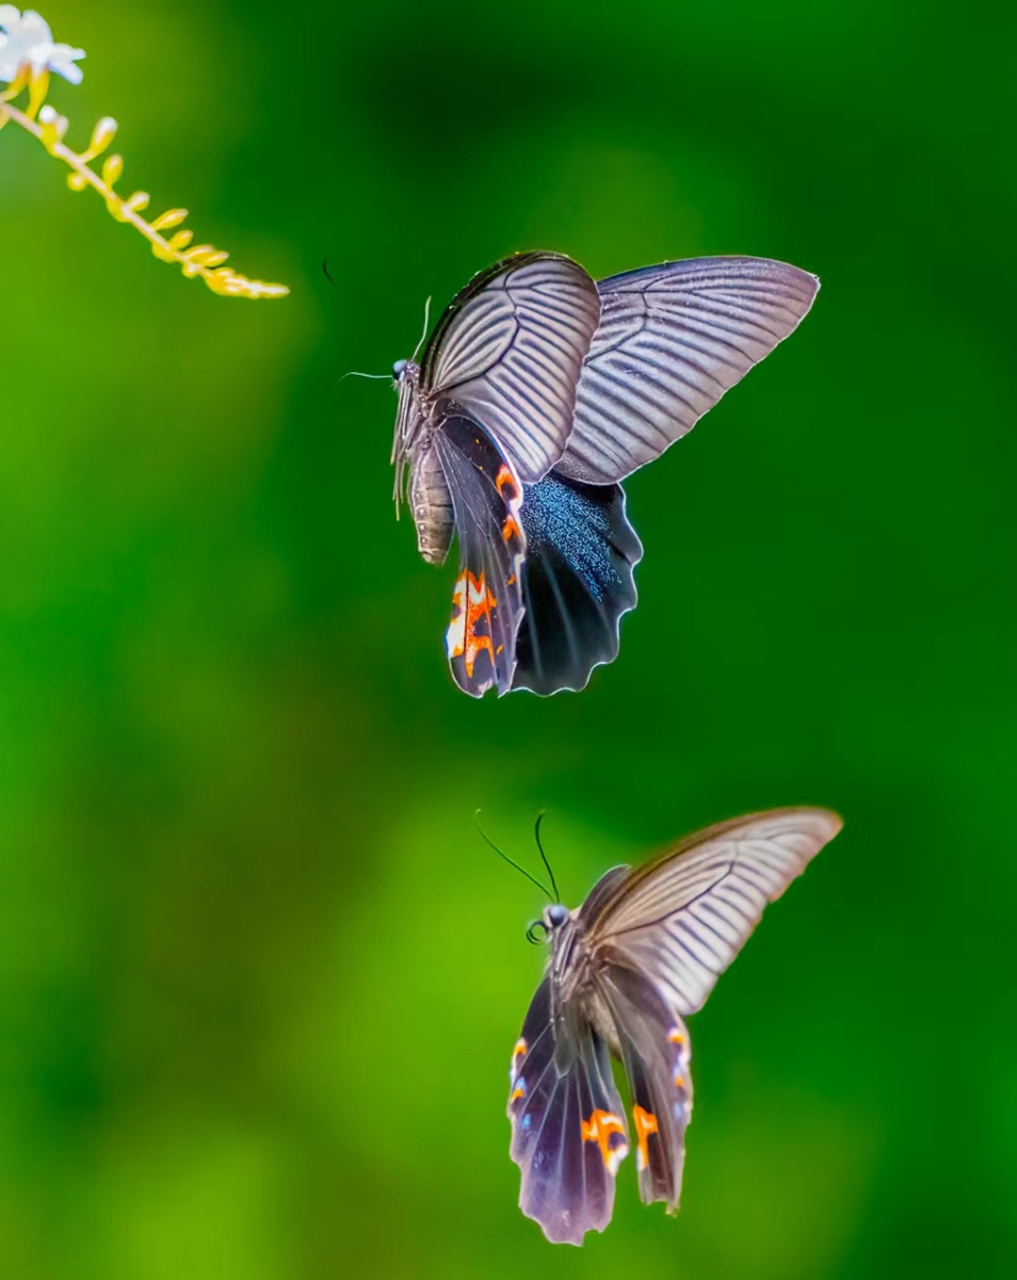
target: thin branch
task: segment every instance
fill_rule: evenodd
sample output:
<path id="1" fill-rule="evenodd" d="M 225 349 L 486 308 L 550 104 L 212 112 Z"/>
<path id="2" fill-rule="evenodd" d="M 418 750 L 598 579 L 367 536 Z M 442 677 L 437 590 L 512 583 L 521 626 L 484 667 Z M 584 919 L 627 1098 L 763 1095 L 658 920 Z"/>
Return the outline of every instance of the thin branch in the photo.
<path id="1" fill-rule="evenodd" d="M 0 98 L 0 130 L 10 120 L 37 139 L 49 153 L 73 170 L 67 181 L 72 190 L 81 191 L 88 185 L 102 197 L 115 220 L 131 224 L 151 245 L 153 254 L 162 261 L 178 263 L 187 278 L 201 277 L 209 288 L 221 295 L 260 299 L 281 298 L 290 292 L 286 286 L 249 279 L 221 265 L 230 255 L 209 245 L 189 246 L 194 234 L 189 231 L 177 230 L 168 240 L 160 231 L 180 226 L 187 216 L 187 210 L 170 210 L 150 223 L 140 213 L 149 203 L 148 193 L 138 192 L 123 200 L 113 188 L 123 170 L 123 159 L 114 154 L 105 161 L 101 176 L 90 168 L 90 162 L 109 147 L 116 132 L 116 123 L 110 119 L 100 121 L 93 134 L 91 147 L 82 154 L 75 153 L 61 141 L 68 121 L 49 107 L 41 107 L 47 85 L 26 77 L 12 83 L 5 97 L 9 98 L 27 86 L 30 93 L 29 110 L 25 112 Z"/>

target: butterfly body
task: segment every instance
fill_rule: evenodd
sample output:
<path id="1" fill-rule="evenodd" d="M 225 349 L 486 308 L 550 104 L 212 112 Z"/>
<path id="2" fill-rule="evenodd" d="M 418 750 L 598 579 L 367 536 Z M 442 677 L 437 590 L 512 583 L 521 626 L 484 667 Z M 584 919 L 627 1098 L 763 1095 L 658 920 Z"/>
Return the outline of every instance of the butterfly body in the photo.
<path id="1" fill-rule="evenodd" d="M 395 382 L 399 398 L 392 458 L 396 473 L 395 496 L 397 507 L 405 491 L 417 534 L 418 550 L 426 562 L 440 566 L 446 559 L 454 531 L 454 517 L 451 495 L 434 442 L 436 426 L 434 407 L 420 391 L 420 368 L 414 361 L 399 361 L 395 368 Z"/>
<path id="2" fill-rule="evenodd" d="M 541 920 L 550 942 L 550 956 L 511 1057 L 508 1114 L 512 1124 L 511 1155 L 522 1171 L 520 1205 L 552 1241 L 580 1244 L 588 1230 L 603 1230 L 612 1214 L 615 1178 L 621 1163 L 634 1148 L 641 1199 L 678 1210 L 685 1154 L 685 1132 L 692 1113 L 691 1049 L 685 1017 L 697 1011 L 755 926 L 766 903 L 777 898 L 842 824 L 836 814 L 820 809 L 785 809 L 752 815 L 704 830 L 642 868 L 619 867 L 603 876 L 581 907 L 569 912 L 555 903 Z M 631 1095 L 629 1115 L 623 1106 L 609 1065 L 612 1056 L 623 1063 Z"/>
<path id="3" fill-rule="evenodd" d="M 612 661 L 618 652 L 620 616 L 636 606 L 634 571 L 643 549 L 627 518 L 621 481 L 676 441 L 736 382 L 795 328 L 810 307 L 819 283 L 814 277 L 787 264 L 752 258 L 705 259 L 666 263 L 595 282 L 581 266 L 562 254 L 533 252 L 506 259 L 476 276 L 449 305 L 424 347 L 420 363 L 400 360 L 394 370 L 399 398 L 393 452 L 396 503 L 406 492 L 416 526 L 419 551 L 428 563 L 442 564 L 456 532 L 460 548 L 460 573 L 453 592 L 453 618 L 445 638 L 453 677 L 472 696 L 525 688 L 543 695 L 584 687 L 594 666 Z"/>

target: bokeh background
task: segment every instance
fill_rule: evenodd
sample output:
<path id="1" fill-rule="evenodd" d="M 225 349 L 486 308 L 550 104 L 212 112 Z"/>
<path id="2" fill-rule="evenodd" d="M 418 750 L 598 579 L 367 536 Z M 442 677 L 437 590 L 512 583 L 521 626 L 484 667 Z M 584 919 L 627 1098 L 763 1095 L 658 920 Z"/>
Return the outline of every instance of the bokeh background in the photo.
<path id="1" fill-rule="evenodd" d="M 291 284 L 289 300 L 258 305 L 220 299 L 164 266 L 18 129 L 0 135 L 0 757 L 0 1274 L 13 1280 L 192 1280 L 663 1275 L 700 1280 L 1012 1276 L 1017 1266 L 1017 1025 L 1014 1018 L 1015 471 L 1015 26 L 1012 10 L 895 0 L 570 3 L 303 4 L 46 1 L 56 38 L 86 47 L 85 84 L 51 92 L 79 144 L 100 114 L 116 115 L 130 184 L 193 210 L 192 225 L 249 273 Z M 804 327 L 671 452 L 628 483 L 629 509 L 647 550 L 619 658 L 580 695 L 469 700 L 450 683 L 442 646 L 455 568 L 428 568 L 391 508 L 392 389 L 341 374 L 386 371 L 416 345 L 427 295 L 440 307 L 472 274 L 507 251 L 562 249 L 599 276 L 667 258 L 719 252 L 780 256 L 820 273 L 825 287 Z M 638 1204 L 631 1161 L 621 1172 L 614 1224 L 580 1251 L 551 1247 L 519 1212 L 505 1109 L 508 1057 L 542 962 L 522 937 L 541 896 L 482 845 L 472 820 L 531 866 L 537 810 L 568 903 L 618 860 L 639 859 L 690 828 L 760 806 L 823 802 L 844 812 L 846 831 L 779 903 L 693 1025 L 696 1112 L 678 1221 Z"/>

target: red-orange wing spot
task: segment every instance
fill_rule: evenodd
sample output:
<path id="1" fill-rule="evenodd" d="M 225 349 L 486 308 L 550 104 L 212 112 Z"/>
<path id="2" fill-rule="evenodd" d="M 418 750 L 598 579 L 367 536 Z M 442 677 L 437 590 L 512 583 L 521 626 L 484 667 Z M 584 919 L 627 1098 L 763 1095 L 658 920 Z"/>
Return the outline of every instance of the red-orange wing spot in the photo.
<path id="1" fill-rule="evenodd" d="M 655 1115 L 637 1104 L 633 1108 L 633 1117 L 637 1140 L 637 1152 L 636 1157 L 637 1169 L 641 1171 L 647 1168 L 649 1162 L 648 1155 L 648 1135 L 658 1133 L 658 1123 Z"/>
<path id="2" fill-rule="evenodd" d="M 598 1143 L 605 1166 L 612 1176 L 616 1174 L 619 1163 L 629 1151 L 625 1140 L 615 1146 L 611 1146 L 611 1136 L 616 1133 L 624 1136 L 624 1124 L 621 1118 L 613 1113 L 598 1109 L 593 1111 L 589 1120 L 581 1122 L 581 1132 L 583 1141 L 594 1141 Z"/>
<path id="3" fill-rule="evenodd" d="M 514 539 L 522 541 L 522 534 L 520 528 L 514 516 L 508 515 L 505 520 L 502 529 L 502 534 L 503 540 L 507 543 Z"/>
<path id="4" fill-rule="evenodd" d="M 515 502 L 520 494 L 515 478 L 507 465 L 502 464 L 495 479 L 495 485 L 500 497 L 508 504 Z"/>
<path id="5" fill-rule="evenodd" d="M 456 583 L 453 596 L 453 614 L 446 636 L 447 649 L 450 658 L 464 656 L 468 676 L 472 677 L 474 665 L 480 652 L 487 651 L 494 665 L 495 653 L 491 633 L 491 611 L 497 607 L 497 601 L 487 584 L 482 571 L 478 580 L 469 570 L 464 570 Z M 487 621 L 487 634 L 477 635 L 477 626 L 483 618 Z"/>

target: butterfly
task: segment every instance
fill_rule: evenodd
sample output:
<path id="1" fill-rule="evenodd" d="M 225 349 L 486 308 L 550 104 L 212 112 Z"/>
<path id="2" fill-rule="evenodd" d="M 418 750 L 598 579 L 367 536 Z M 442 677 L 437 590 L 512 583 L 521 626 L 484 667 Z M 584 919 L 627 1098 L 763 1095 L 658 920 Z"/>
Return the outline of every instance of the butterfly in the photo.
<path id="1" fill-rule="evenodd" d="M 719 824 L 686 837 L 667 853 L 635 869 L 622 866 L 605 873 L 581 906 L 571 912 L 556 900 L 532 929 L 542 930 L 551 947 L 545 975 L 533 999 L 511 1057 L 508 1114 L 512 1124 L 511 1156 L 521 1169 L 520 1209 L 540 1224 L 548 1240 L 581 1245 L 586 1231 L 603 1231 L 612 1216 L 616 1172 L 634 1140 L 640 1195 L 644 1202 L 664 1201 L 669 1213 L 677 1212 L 692 1099 L 689 1037 L 684 1019 L 702 1008 L 716 981 L 744 944 L 765 909 L 842 828 L 839 816 L 819 808 L 788 808 L 759 813 Z M 632 1137 L 609 1063 L 612 1055 L 623 1063 L 632 1102 Z"/>
<path id="2" fill-rule="evenodd" d="M 399 360 L 393 370 L 398 397 L 393 453 L 396 510 L 405 497 L 415 522 L 419 552 L 428 563 L 443 564 L 456 533 L 461 557 L 445 644 L 454 680 L 469 695 L 527 689 L 542 695 L 584 688 L 594 667 L 618 655 L 620 617 L 636 605 L 634 570 L 644 550 L 626 515 L 622 479 L 660 454 L 799 324 L 820 287 L 816 277 L 784 263 L 744 256 L 670 262 L 594 281 L 578 263 L 559 253 L 531 252 L 509 257 L 475 276 L 446 309 L 416 360 Z"/>

